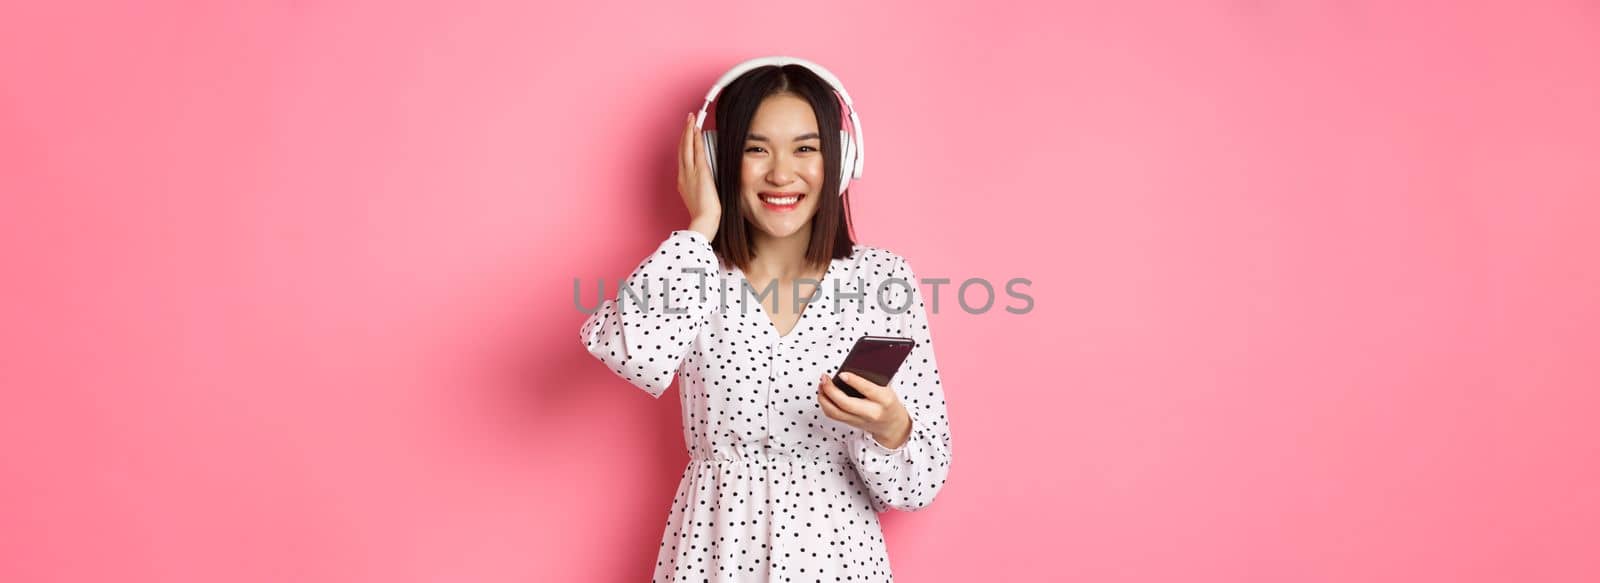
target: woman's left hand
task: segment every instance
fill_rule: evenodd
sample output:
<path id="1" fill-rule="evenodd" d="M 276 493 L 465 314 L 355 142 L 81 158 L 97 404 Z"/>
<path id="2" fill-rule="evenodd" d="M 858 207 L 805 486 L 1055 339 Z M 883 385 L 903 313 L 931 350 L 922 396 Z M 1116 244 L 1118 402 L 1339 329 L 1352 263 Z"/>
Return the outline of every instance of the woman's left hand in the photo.
<path id="1" fill-rule="evenodd" d="M 835 385 L 827 374 L 821 374 L 818 387 L 818 400 L 826 416 L 869 432 L 881 445 L 891 449 L 899 448 L 909 438 L 911 423 L 909 414 L 895 392 L 889 387 L 876 384 L 851 373 L 842 373 L 841 378 L 866 398 L 852 397 Z"/>

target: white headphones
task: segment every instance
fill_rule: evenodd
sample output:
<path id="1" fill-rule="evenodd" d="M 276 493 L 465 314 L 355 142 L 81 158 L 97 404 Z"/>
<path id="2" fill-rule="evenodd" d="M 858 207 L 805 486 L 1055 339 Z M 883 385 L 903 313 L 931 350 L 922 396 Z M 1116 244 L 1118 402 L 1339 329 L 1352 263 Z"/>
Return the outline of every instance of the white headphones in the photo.
<path id="1" fill-rule="evenodd" d="M 781 56 L 771 56 L 751 59 L 738 64 L 721 76 L 708 92 L 696 118 L 695 124 L 697 129 L 702 128 L 708 107 L 723 88 L 741 75 L 753 69 L 770 65 L 782 66 L 792 64 L 804 66 L 816 74 L 830 85 L 847 106 L 851 132 L 840 129 L 841 159 L 839 193 L 844 193 L 851 179 L 861 177 L 864 162 L 862 129 L 850 97 L 840 81 L 829 71 L 817 64 L 800 58 Z M 716 130 L 702 130 L 709 165 L 714 174 L 716 166 L 715 151 Z"/>

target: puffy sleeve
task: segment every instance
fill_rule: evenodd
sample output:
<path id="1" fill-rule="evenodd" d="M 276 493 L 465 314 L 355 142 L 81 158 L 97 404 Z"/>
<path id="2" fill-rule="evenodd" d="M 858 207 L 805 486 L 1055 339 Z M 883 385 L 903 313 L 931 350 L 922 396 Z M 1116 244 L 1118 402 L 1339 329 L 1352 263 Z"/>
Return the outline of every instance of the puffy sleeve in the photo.
<path id="1" fill-rule="evenodd" d="M 851 458 L 870 493 L 873 509 L 880 512 L 890 508 L 914 512 L 931 504 L 947 479 L 951 462 L 951 440 L 946 405 L 923 297 L 909 264 L 902 258 L 897 258 L 887 280 L 882 302 L 893 330 L 915 341 L 913 349 L 890 383 L 911 416 L 912 426 L 908 440 L 898 448 L 888 449 L 864 430 L 856 429 L 851 436 Z"/>
<path id="2" fill-rule="evenodd" d="M 581 326 L 580 335 L 587 351 L 624 379 L 656 398 L 660 397 L 675 377 L 682 361 L 715 305 L 714 282 L 719 278 L 719 264 L 710 242 L 702 233 L 686 229 L 675 231 L 638 265 L 620 286 L 614 298 L 605 299 Z"/>

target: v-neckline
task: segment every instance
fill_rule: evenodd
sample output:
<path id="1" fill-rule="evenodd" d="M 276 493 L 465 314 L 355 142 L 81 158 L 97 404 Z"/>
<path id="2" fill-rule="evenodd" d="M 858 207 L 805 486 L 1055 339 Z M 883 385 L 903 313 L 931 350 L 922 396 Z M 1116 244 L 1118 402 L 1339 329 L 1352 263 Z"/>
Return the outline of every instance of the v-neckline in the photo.
<path id="1" fill-rule="evenodd" d="M 770 314 L 766 311 L 758 296 L 755 301 L 756 307 L 766 325 L 780 340 L 788 338 L 796 333 L 810 308 L 814 304 L 820 299 L 823 292 L 823 284 L 827 282 L 838 259 L 830 259 L 827 267 L 814 289 L 810 299 L 795 320 L 788 333 L 781 333 L 778 329 Z M 741 304 L 745 297 L 744 282 L 749 282 L 747 274 L 736 263 L 733 267 L 739 278 Z M 753 289 L 753 282 L 749 287 Z M 781 289 L 776 292 L 781 294 Z"/>

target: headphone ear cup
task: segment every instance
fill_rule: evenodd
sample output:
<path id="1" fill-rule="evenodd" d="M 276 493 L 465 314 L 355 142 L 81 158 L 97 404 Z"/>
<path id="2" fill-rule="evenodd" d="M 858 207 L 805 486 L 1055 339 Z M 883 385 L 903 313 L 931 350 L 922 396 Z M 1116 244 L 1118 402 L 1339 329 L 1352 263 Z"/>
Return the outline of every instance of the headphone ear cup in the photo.
<path id="1" fill-rule="evenodd" d="M 840 166 L 840 180 L 839 193 L 842 195 L 845 191 L 855 171 L 855 146 L 852 140 L 849 132 L 841 130 L 840 133 L 841 155 Z"/>
<path id="2" fill-rule="evenodd" d="M 704 147 L 707 159 L 708 167 L 712 174 L 713 181 L 715 181 L 716 173 L 716 130 L 704 130 L 702 133 L 705 146 Z"/>

